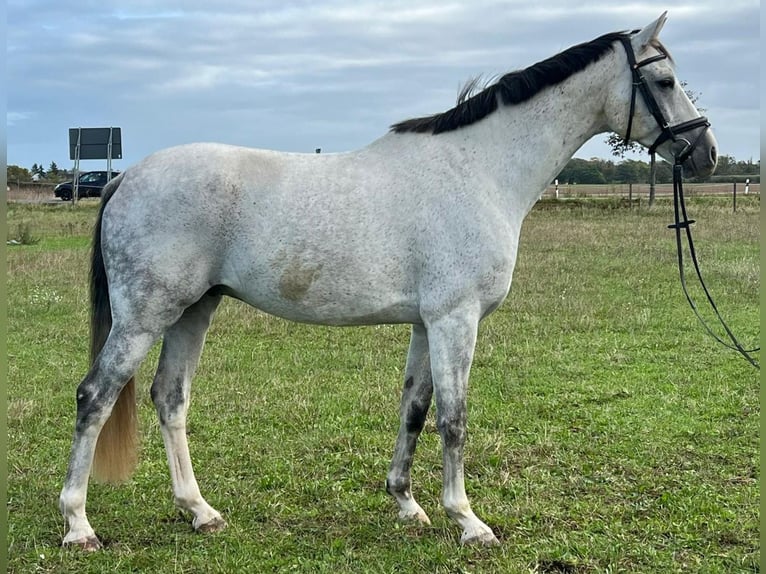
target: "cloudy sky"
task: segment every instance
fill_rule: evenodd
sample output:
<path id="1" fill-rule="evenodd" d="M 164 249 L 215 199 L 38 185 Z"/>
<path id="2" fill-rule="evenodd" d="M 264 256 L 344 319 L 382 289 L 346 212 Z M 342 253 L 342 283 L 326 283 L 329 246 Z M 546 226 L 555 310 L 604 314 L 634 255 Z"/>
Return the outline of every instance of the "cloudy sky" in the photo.
<path id="1" fill-rule="evenodd" d="M 211 141 L 291 151 L 343 151 L 361 147 L 385 133 L 390 124 L 406 118 L 443 111 L 452 106 L 461 83 L 477 74 L 499 74 L 531 65 L 566 48 L 608 32 L 643 27 L 667 9 L 670 17 L 661 36 L 676 60 L 679 79 L 686 81 L 713 125 L 722 153 L 744 160 L 760 156 L 759 76 L 760 72 L 759 2 L 751 0 L 600 1 L 438 0 L 229 0 L 223 3 L 198 0 L 72 0 L 9 0 L 7 4 L 7 163 L 28 167 L 35 163 L 71 167 L 68 151 L 68 127 L 120 126 L 125 155 L 113 165 L 121 170 L 152 152 L 168 146 L 195 141 Z M 596 136 L 577 153 L 577 157 L 611 157 L 603 136 Z M 86 161 L 80 169 L 103 169 L 103 161 Z"/>

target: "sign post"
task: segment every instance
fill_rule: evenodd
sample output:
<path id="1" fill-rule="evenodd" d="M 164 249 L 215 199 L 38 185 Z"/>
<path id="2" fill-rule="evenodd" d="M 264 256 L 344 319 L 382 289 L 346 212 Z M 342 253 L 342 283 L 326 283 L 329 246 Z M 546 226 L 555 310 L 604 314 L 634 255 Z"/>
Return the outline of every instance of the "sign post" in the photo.
<path id="1" fill-rule="evenodd" d="M 73 205 L 78 201 L 79 175 L 79 162 L 83 159 L 107 159 L 107 182 L 112 176 L 111 159 L 122 159 L 121 127 L 91 128 L 69 128 L 69 137 L 70 159 L 74 160 L 73 177 Z"/>

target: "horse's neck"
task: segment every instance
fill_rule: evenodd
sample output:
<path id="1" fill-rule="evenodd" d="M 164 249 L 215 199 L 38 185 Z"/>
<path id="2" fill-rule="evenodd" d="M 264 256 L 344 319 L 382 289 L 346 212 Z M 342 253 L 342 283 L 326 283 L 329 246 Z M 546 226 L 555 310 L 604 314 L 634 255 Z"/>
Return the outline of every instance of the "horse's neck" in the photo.
<path id="1" fill-rule="evenodd" d="M 453 138 L 461 140 L 460 146 L 471 150 L 479 171 L 492 177 L 500 188 L 512 195 L 506 199 L 517 209 L 520 205 L 525 213 L 536 202 L 540 195 L 582 145 L 593 136 L 607 130 L 604 110 L 607 94 L 606 87 L 619 61 L 614 53 L 610 53 L 601 60 L 556 86 L 545 90 L 527 102 L 510 106 L 500 105 L 498 109 L 484 120 L 455 132 Z"/>

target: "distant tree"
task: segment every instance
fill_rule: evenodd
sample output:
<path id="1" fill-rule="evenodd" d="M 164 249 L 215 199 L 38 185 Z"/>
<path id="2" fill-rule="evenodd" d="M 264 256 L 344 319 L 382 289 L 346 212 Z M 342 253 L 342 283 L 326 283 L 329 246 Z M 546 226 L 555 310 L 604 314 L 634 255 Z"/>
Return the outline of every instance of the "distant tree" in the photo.
<path id="1" fill-rule="evenodd" d="M 616 164 L 611 160 L 606 160 L 594 157 L 590 159 L 590 163 L 600 172 L 606 182 L 614 182 L 616 177 Z"/>
<path id="2" fill-rule="evenodd" d="M 745 181 L 743 179 L 759 177 L 760 173 L 760 160 L 755 162 L 751 159 L 737 161 L 733 156 L 725 155 L 719 155 L 716 170 L 714 177 L 717 180 L 725 179 L 727 181 Z"/>
<path id="3" fill-rule="evenodd" d="M 726 155 L 719 155 L 717 160 L 716 175 L 731 175 L 735 168 L 736 164 L 736 160 L 732 156 Z"/>
<path id="4" fill-rule="evenodd" d="M 624 160 L 616 165 L 615 174 L 615 181 L 621 183 L 648 183 L 649 179 L 649 165 L 645 162 L 634 160 Z"/>
<path id="5" fill-rule="evenodd" d="M 655 179 L 656 183 L 673 183 L 673 168 L 671 164 L 663 160 L 658 159 L 656 163 L 656 174 Z M 653 199 L 650 198 L 650 205 Z"/>
<path id="6" fill-rule="evenodd" d="M 737 161 L 733 167 L 733 171 L 735 175 L 743 175 L 752 174 L 756 172 L 751 162 L 741 161 Z"/>
<path id="7" fill-rule="evenodd" d="M 45 178 L 46 174 L 45 170 L 44 169 L 41 164 L 34 163 L 32 167 L 31 172 L 33 176 L 36 176 L 41 179 Z"/>
<path id="8" fill-rule="evenodd" d="M 760 175 L 760 158 L 757 162 L 753 162 L 752 158 L 746 161 L 737 161 L 737 173 L 740 175 Z"/>
<path id="9" fill-rule="evenodd" d="M 572 158 L 559 175 L 558 179 L 563 183 L 570 184 L 596 184 L 607 183 L 604 175 L 600 172 L 598 167 L 594 160 L 586 160 L 578 158 Z"/>
<path id="10" fill-rule="evenodd" d="M 589 163 L 584 169 L 580 170 L 579 177 L 579 183 L 588 184 L 599 184 L 606 183 L 606 178 L 599 170 L 597 166 Z"/>
<path id="11" fill-rule="evenodd" d="M 25 168 L 15 165 L 7 165 L 7 182 L 16 181 L 27 181 L 31 180 L 31 174 L 29 170 Z"/>
<path id="12" fill-rule="evenodd" d="M 59 174 L 59 169 L 55 161 L 52 161 L 48 169 L 48 176 L 54 179 L 57 179 Z"/>

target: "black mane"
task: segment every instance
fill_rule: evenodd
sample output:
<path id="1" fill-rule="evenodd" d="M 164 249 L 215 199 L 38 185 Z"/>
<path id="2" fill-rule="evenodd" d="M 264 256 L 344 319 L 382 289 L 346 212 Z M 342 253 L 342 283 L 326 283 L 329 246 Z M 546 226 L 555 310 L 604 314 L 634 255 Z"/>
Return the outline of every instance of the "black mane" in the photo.
<path id="1" fill-rule="evenodd" d="M 411 132 L 437 134 L 458 129 L 479 121 L 497 109 L 499 100 L 505 105 L 512 105 L 527 101 L 544 89 L 559 84 L 598 60 L 613 48 L 615 43 L 628 33 L 618 32 L 604 35 L 592 41 L 574 46 L 558 54 L 522 70 L 505 74 L 498 81 L 475 94 L 471 95 L 473 81 L 467 89 L 462 90 L 456 106 L 445 112 L 429 116 L 402 121 L 391 126 L 391 131 L 398 133 Z"/>

